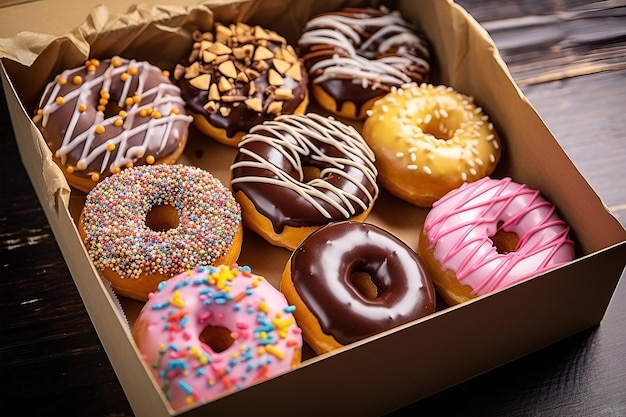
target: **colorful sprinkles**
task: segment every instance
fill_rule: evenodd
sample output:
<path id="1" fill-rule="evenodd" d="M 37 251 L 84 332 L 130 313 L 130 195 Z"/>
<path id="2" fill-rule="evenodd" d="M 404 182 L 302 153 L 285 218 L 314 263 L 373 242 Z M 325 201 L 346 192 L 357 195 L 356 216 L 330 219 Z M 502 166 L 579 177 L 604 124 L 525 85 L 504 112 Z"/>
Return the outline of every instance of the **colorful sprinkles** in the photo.
<path id="1" fill-rule="evenodd" d="M 286 371 L 299 362 L 302 341 L 301 330 L 297 325 L 292 314 L 294 307 L 288 305 L 283 295 L 262 277 L 252 273 L 249 267 L 236 265 L 201 266 L 161 283 L 158 290 L 152 294 L 141 312 L 133 331 L 134 336 L 142 353 L 171 404 L 176 409 L 197 402 L 204 402 L 233 389 L 240 389 L 261 379 Z M 229 330 L 232 344 L 222 351 L 212 348 L 212 342 L 202 335 L 206 327 L 221 327 Z"/>
<path id="2" fill-rule="evenodd" d="M 109 268 L 122 277 L 136 279 L 145 274 L 161 274 L 173 276 L 197 265 L 210 265 L 228 251 L 240 227 L 241 217 L 240 208 L 227 187 L 209 173 L 199 168 L 181 165 L 147 165 L 125 170 L 104 180 L 88 194 L 84 208 L 82 227 L 85 233 L 85 244 L 96 267 L 101 270 Z M 154 230 L 146 225 L 146 217 L 153 207 L 165 205 L 174 207 L 178 216 L 179 225 L 165 230 Z"/>

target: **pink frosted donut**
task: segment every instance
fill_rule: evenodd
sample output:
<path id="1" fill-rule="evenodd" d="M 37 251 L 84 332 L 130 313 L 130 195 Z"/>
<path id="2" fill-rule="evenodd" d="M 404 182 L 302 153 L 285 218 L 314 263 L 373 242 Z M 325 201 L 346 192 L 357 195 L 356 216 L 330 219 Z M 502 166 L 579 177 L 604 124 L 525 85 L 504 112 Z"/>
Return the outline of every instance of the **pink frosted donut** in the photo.
<path id="1" fill-rule="evenodd" d="M 499 180 L 486 177 L 478 181 L 465 184 L 447 194 L 435 203 L 426 218 L 418 244 L 418 252 L 427 267 L 440 294 L 450 304 L 457 304 L 466 300 L 501 289 L 570 261 L 574 258 L 573 242 L 568 238 L 569 226 L 559 218 L 553 205 L 540 196 L 540 192 L 506 178 Z"/>
<path id="2" fill-rule="evenodd" d="M 162 282 L 157 291 L 153 293 L 141 311 L 133 328 L 133 336 L 145 360 L 153 370 L 153 374 L 173 408 L 178 409 L 191 404 L 206 402 L 220 395 L 252 384 L 262 379 L 288 371 L 300 362 L 302 343 L 301 329 L 296 325 L 292 312 L 296 308 L 288 305 L 283 295 L 262 277 L 252 273 L 248 266 L 232 266 L 199 267 Z"/>

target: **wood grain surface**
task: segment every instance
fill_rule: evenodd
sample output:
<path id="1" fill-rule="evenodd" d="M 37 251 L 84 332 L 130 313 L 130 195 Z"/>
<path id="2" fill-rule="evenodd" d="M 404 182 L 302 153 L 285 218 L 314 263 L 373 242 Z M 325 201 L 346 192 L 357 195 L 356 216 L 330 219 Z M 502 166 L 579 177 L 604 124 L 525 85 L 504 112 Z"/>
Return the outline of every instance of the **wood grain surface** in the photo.
<path id="1" fill-rule="evenodd" d="M 2 92 L 0 102 L 0 415 L 38 415 L 131 416 L 132 412 L 85 310 L 20 160 Z M 626 155 L 626 3 L 619 1 L 590 2 L 577 0 L 531 1 L 460 0 L 461 4 L 487 29 L 496 42 L 513 76 L 575 164 L 622 224 L 626 224 L 626 190 L 624 177 Z M 605 317 L 600 326 L 572 337 L 397 411 L 391 415 L 626 416 L 626 287 L 623 274 Z"/>

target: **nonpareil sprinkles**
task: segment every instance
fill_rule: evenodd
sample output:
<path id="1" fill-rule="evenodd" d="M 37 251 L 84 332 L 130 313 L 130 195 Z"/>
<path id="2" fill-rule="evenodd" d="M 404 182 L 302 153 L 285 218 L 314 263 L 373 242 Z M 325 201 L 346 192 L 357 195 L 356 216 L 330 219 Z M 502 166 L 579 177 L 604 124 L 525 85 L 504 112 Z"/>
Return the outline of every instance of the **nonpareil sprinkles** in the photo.
<path id="1" fill-rule="evenodd" d="M 102 270 L 109 268 L 124 278 L 136 278 L 148 274 L 174 275 L 199 265 L 209 265 L 226 253 L 238 231 L 241 220 L 240 208 L 227 187 L 209 173 L 199 168 L 182 165 L 154 165 L 131 168 L 107 178 L 88 194 L 84 209 L 83 224 L 86 245 L 96 268 Z M 166 230 L 153 230 L 146 223 L 146 218 L 153 207 L 167 205 L 174 208 L 178 216 L 178 224 Z"/>

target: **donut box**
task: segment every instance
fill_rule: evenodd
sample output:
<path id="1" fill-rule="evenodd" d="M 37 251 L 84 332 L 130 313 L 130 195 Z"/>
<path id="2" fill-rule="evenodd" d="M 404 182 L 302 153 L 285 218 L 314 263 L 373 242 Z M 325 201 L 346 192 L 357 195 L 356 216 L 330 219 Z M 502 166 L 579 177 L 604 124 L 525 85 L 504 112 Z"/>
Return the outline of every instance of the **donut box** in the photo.
<path id="1" fill-rule="evenodd" d="M 27 51 L 4 48 L 12 39 L 0 42 L 2 80 L 21 157 L 93 323 L 135 413 L 149 416 L 189 415 L 258 414 L 380 414 L 425 397 L 600 323 L 622 272 L 626 255 L 626 233 L 561 149 L 554 137 L 514 82 L 488 34 L 462 8 L 450 1 L 396 2 L 406 19 L 416 22 L 433 44 L 436 60 L 431 82 L 445 84 L 474 97 L 490 116 L 503 141 L 503 155 L 493 177 L 508 176 L 539 190 L 559 208 L 560 215 L 570 224 L 577 258 L 571 263 L 500 291 L 451 307 L 440 302 L 436 313 L 321 356 L 305 348 L 302 362 L 296 369 L 201 405 L 172 410 L 131 338 L 130 329 L 143 303 L 114 295 L 100 278 L 82 242 L 76 226 L 86 195 L 70 188 L 31 117 L 42 89 L 54 74 L 85 62 L 89 50 L 92 56 L 122 55 L 150 61 L 163 68 L 172 68 L 186 51 L 192 29 L 208 30 L 214 21 L 255 23 L 274 30 L 294 43 L 310 14 L 337 9 L 342 6 L 372 4 L 358 1 L 294 2 L 289 20 L 281 18 L 287 5 L 281 0 L 224 3 L 169 0 L 169 6 L 127 6 L 124 1 L 112 0 L 102 7 L 90 2 L 64 7 L 58 2 L 43 1 L 0 7 L 10 24 L 3 26 L 2 38 L 27 29 L 42 33 L 33 37 Z M 388 230 L 414 249 L 427 212 L 382 192 L 367 221 Z M 193 129 L 180 162 L 204 168 L 228 184 L 230 164 L 236 150 L 211 141 Z M 247 229 L 239 264 L 249 265 L 277 287 L 290 251 L 270 245 Z M 66 34 L 80 24 L 81 28 L 70 36 L 45 36 Z M 259 398 L 264 398 L 264 409 L 259 410 Z M 54 41 L 52 48 L 41 47 Z"/>

